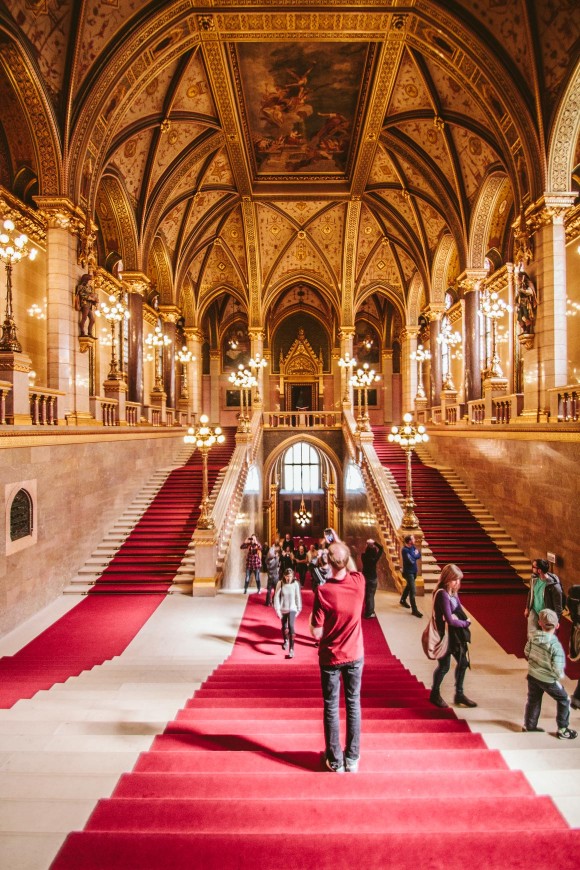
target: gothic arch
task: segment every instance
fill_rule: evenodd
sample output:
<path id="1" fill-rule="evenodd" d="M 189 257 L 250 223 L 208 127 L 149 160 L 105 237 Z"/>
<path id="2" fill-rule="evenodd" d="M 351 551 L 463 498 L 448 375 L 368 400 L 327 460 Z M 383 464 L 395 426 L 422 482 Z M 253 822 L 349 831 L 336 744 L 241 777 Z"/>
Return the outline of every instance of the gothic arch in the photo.
<path id="1" fill-rule="evenodd" d="M 503 172 L 491 175 L 486 179 L 481 189 L 474 209 L 468 249 L 468 268 L 472 269 L 483 270 L 486 253 L 489 246 L 490 231 L 496 211 L 498 198 L 502 191 L 506 176 Z"/>
<path id="2" fill-rule="evenodd" d="M 295 443 L 304 442 L 314 447 L 321 454 L 323 474 L 325 473 L 329 483 L 336 486 L 337 498 L 342 490 L 343 482 L 342 463 L 337 454 L 322 440 L 306 433 L 300 433 L 286 439 L 275 447 L 264 463 L 263 476 L 265 491 L 269 491 L 269 487 L 273 482 L 273 473 L 284 453 Z"/>
<path id="3" fill-rule="evenodd" d="M 576 142 L 580 133 L 580 64 L 578 64 L 565 92 L 557 112 L 548 147 L 548 163 L 547 194 L 570 192 Z"/>
<path id="4" fill-rule="evenodd" d="M 424 288 L 423 283 L 419 275 L 415 274 L 410 284 L 407 305 L 407 317 L 406 326 L 416 326 L 418 321 L 421 309 L 421 301 L 424 296 Z"/>
<path id="5" fill-rule="evenodd" d="M 160 296 L 160 303 L 163 305 L 171 305 L 175 304 L 173 288 L 173 281 L 171 264 L 165 244 L 160 237 L 156 237 L 152 247 L 149 259 L 149 273 L 157 278 L 156 282 L 157 290 Z"/>
<path id="6" fill-rule="evenodd" d="M 99 219 L 105 247 L 105 257 L 113 250 L 119 251 L 122 257 L 125 270 L 132 271 L 138 271 L 141 266 L 138 255 L 137 230 L 132 209 L 129 203 L 125 189 L 119 179 L 112 175 L 105 175 L 102 179 L 98 189 L 95 205 L 95 212 Z"/>
<path id="7" fill-rule="evenodd" d="M 445 302 L 445 294 L 448 282 L 447 280 L 449 265 L 455 250 L 455 242 L 453 238 L 450 234 L 445 234 L 440 241 L 433 261 L 431 291 L 429 300 L 430 304 L 443 306 Z"/>

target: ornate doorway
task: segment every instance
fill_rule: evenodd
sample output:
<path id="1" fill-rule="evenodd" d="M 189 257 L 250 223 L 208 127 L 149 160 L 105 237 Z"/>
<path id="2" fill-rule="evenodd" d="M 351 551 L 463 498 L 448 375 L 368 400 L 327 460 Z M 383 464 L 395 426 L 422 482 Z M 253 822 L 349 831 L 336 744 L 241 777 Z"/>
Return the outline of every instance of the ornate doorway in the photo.
<path id="1" fill-rule="evenodd" d="M 303 329 L 299 329 L 297 337 L 285 358 L 280 358 L 280 395 L 284 397 L 284 411 L 319 411 L 323 394 L 323 363 L 322 358 L 316 355 L 304 334 Z"/>

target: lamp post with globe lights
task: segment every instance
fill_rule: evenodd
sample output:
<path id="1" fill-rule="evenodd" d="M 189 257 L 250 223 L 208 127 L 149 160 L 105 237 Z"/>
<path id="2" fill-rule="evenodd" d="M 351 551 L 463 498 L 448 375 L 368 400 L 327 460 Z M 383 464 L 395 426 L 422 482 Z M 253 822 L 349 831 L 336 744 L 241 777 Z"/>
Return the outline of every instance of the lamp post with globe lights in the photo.
<path id="1" fill-rule="evenodd" d="M 458 331 L 453 331 L 449 320 L 445 319 L 442 324 L 440 333 L 437 337 L 438 344 L 446 349 L 446 370 L 444 374 L 442 386 L 444 391 L 455 391 L 452 377 L 449 353 L 449 348 L 454 347 L 461 343 L 462 337 Z"/>
<path id="2" fill-rule="evenodd" d="M 181 349 L 176 353 L 177 358 L 181 364 L 181 399 L 188 400 L 188 384 L 187 365 L 192 361 L 193 357 L 192 351 L 188 350 L 187 346 L 183 345 Z"/>
<path id="3" fill-rule="evenodd" d="M 351 381 L 352 386 L 359 390 L 359 415 L 357 418 L 357 426 L 360 431 L 370 431 L 370 425 L 368 411 L 368 391 L 372 384 L 380 381 L 380 376 L 375 373 L 375 370 L 370 368 L 367 362 L 362 367 L 357 369 L 356 374 L 351 377 Z M 364 413 L 361 413 L 361 404 L 360 400 L 361 390 L 363 394 L 364 408 Z"/>
<path id="4" fill-rule="evenodd" d="M 122 301 L 113 293 L 108 298 L 108 302 L 101 302 L 99 306 L 99 312 L 105 319 L 109 321 L 111 330 L 111 354 L 110 369 L 108 375 L 108 380 L 112 381 L 123 380 L 123 375 L 118 368 L 116 353 L 116 344 L 115 331 L 116 325 L 124 320 L 129 318 L 129 311 Z"/>
<path id="5" fill-rule="evenodd" d="M 145 340 L 145 345 L 154 349 L 155 380 L 153 392 L 158 393 L 163 393 L 162 348 L 171 344 L 171 339 L 163 333 L 161 326 L 157 324 L 153 333 L 150 333 Z"/>
<path id="6" fill-rule="evenodd" d="M 501 299 L 496 291 L 486 290 L 481 294 L 480 305 L 481 314 L 491 322 L 491 360 L 489 365 L 483 374 L 488 378 L 499 379 L 503 378 L 503 373 L 497 350 L 497 322 L 510 310 L 510 306 Z"/>
<path id="7" fill-rule="evenodd" d="M 12 274 L 13 266 L 27 257 L 31 260 L 35 259 L 38 253 L 36 248 L 29 246 L 29 241 L 26 235 L 17 231 L 14 222 L 7 218 L 3 223 L 0 235 L 0 260 L 4 263 L 6 270 L 6 300 L 5 319 L 2 326 L 2 335 L 0 339 L 0 351 L 6 351 L 16 353 L 21 353 L 22 349 L 16 335 L 17 330 L 13 315 L 12 292 Z"/>
<path id="8" fill-rule="evenodd" d="M 261 399 L 259 387 L 259 373 L 267 366 L 267 362 L 258 351 L 249 361 L 248 364 L 250 371 L 254 378 L 255 382 L 254 386 L 256 390 L 254 400 L 259 406 L 261 403 Z"/>
<path id="9" fill-rule="evenodd" d="M 241 409 L 239 417 L 239 432 L 247 432 L 249 428 L 249 393 L 250 389 L 258 384 L 253 374 L 240 363 L 237 372 L 232 372 L 229 377 L 229 381 L 235 388 L 240 390 L 240 399 Z M 246 406 L 248 410 L 248 415 L 246 415 Z"/>
<path id="10" fill-rule="evenodd" d="M 208 455 L 213 445 L 223 443 L 225 439 L 220 426 L 213 427 L 209 425 L 209 418 L 204 413 L 200 418 L 198 426 L 190 427 L 184 438 L 184 443 L 193 444 L 199 449 L 202 457 L 203 479 L 202 500 L 200 504 L 200 512 L 197 527 L 201 529 L 212 529 L 216 526 L 209 512 L 208 476 Z"/>
<path id="11" fill-rule="evenodd" d="M 403 427 L 393 426 L 388 437 L 389 442 L 399 444 L 406 453 L 406 494 L 404 506 L 404 512 L 401 524 L 403 529 L 418 529 L 419 521 L 414 512 L 415 504 L 412 489 L 412 474 L 411 465 L 412 453 L 417 444 L 426 442 L 430 439 L 423 425 L 414 425 L 411 413 L 406 413 L 403 417 Z"/>
<path id="12" fill-rule="evenodd" d="M 410 355 L 411 360 L 416 361 L 417 365 L 418 384 L 416 398 L 422 400 L 426 398 L 423 381 L 423 363 L 426 361 L 431 359 L 431 354 L 428 349 L 424 348 L 422 344 L 419 344 L 414 352 L 413 350 Z"/>

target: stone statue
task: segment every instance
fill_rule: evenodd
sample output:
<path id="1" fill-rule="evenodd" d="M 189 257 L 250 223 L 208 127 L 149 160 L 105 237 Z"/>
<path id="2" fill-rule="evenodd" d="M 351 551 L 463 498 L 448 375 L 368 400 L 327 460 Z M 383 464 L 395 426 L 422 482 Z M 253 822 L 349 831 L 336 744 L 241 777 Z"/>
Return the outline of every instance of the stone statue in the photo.
<path id="1" fill-rule="evenodd" d="M 515 273 L 515 303 L 517 320 L 520 325 L 522 334 L 533 334 L 536 316 L 536 311 L 538 303 L 538 295 L 534 284 L 525 271 L 523 261 L 520 261 Z"/>
<path id="2" fill-rule="evenodd" d="M 80 336 L 87 336 L 94 337 L 95 310 L 98 302 L 98 295 L 94 286 L 93 279 L 93 275 L 89 273 L 85 273 L 81 277 L 76 287 L 75 296 L 75 308 L 79 313 L 79 320 Z M 87 324 L 88 319 L 88 329 L 85 331 Z"/>

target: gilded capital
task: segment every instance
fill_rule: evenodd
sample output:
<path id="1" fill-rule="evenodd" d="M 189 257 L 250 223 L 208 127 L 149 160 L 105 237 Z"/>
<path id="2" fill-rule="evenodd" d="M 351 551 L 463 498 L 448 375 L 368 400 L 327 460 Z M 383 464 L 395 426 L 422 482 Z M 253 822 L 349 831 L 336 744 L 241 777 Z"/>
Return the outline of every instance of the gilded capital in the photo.
<path id="1" fill-rule="evenodd" d="M 135 271 L 122 271 L 122 277 L 123 285 L 126 287 L 128 292 L 147 298 L 150 288 L 151 281 L 147 275 L 141 272 Z"/>
<path id="2" fill-rule="evenodd" d="M 178 320 L 182 317 L 181 309 L 176 306 L 170 305 L 159 305 L 159 311 L 164 321 L 168 323 L 176 324 Z"/>
<path id="3" fill-rule="evenodd" d="M 49 229 L 67 229 L 73 232 L 79 232 L 83 230 L 86 220 L 82 210 L 66 197 L 48 196 L 37 196 L 33 199 L 37 203 L 41 215 Z"/>

